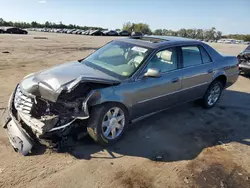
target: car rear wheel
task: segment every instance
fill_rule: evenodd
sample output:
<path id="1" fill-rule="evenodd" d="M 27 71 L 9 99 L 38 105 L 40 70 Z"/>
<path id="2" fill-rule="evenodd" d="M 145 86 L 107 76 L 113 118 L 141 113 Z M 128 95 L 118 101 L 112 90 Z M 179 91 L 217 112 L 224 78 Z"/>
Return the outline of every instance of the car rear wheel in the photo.
<path id="1" fill-rule="evenodd" d="M 87 130 L 90 136 L 98 143 L 104 145 L 109 145 L 113 143 L 114 143 L 121 138 L 125 131 L 127 127 L 128 121 L 128 114 L 127 109 L 122 106 L 122 105 L 114 103 L 108 103 L 103 105 L 99 105 L 95 107 L 91 110 L 90 117 L 88 124 Z"/>
<path id="2" fill-rule="evenodd" d="M 223 84 L 219 81 L 215 80 L 208 88 L 202 100 L 202 103 L 205 108 L 212 108 L 218 101 L 219 100 L 222 93 L 223 88 Z"/>

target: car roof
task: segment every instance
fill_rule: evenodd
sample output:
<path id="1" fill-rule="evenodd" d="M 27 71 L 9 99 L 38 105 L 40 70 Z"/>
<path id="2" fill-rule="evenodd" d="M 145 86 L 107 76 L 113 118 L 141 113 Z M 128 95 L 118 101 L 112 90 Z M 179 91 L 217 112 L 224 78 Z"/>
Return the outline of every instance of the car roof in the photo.
<path id="1" fill-rule="evenodd" d="M 167 36 L 153 36 L 150 35 L 146 36 L 138 37 L 121 38 L 120 38 L 116 40 L 130 43 L 137 45 L 154 49 L 158 48 L 165 47 L 173 45 L 178 45 L 195 44 L 199 44 L 203 43 L 199 41 L 194 39 L 185 38 L 181 37 Z"/>

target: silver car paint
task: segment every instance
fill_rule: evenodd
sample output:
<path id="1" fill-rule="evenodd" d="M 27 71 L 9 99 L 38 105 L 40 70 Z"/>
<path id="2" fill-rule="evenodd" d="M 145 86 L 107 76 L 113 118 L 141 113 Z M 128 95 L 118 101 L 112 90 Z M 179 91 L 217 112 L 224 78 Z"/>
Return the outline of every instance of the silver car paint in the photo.
<path id="1" fill-rule="evenodd" d="M 99 97 L 91 102 L 90 106 L 101 104 L 107 102 L 117 102 L 122 104 L 128 109 L 130 116 L 130 120 L 132 120 L 153 112 L 200 98 L 202 98 L 210 84 L 219 76 L 225 76 L 227 80 L 226 87 L 230 86 L 237 80 L 239 73 L 237 65 L 237 58 L 233 56 L 222 56 L 205 43 L 189 41 L 188 45 L 200 45 L 204 47 L 209 54 L 213 62 L 185 68 L 182 68 L 162 74 L 161 78 L 143 78 L 143 74 L 146 72 L 145 69 L 147 63 L 135 73 L 136 77 L 135 76 L 130 79 L 123 82 L 119 85 L 97 90 Z M 167 47 L 176 47 L 188 44 L 184 43 L 182 44 L 174 45 L 170 45 Z M 159 51 L 166 48 L 166 47 L 155 50 L 151 57 Z M 179 82 L 171 82 L 174 78 L 179 78 Z"/>
<path id="2" fill-rule="evenodd" d="M 149 44 L 154 50 L 144 63 L 135 73 L 132 77 L 121 81 L 97 70 L 92 69 L 79 63 L 73 63 L 61 65 L 49 70 L 27 76 L 21 83 L 22 89 L 28 93 L 40 91 L 47 100 L 55 101 L 60 93 L 61 89 L 67 87 L 72 90 L 78 83 L 86 81 L 106 83 L 111 86 L 94 90 L 87 96 L 83 104 L 86 117 L 88 117 L 88 108 L 97 105 L 109 102 L 117 102 L 122 104 L 128 109 L 130 120 L 135 120 L 148 114 L 152 114 L 163 109 L 167 108 L 202 97 L 213 80 L 220 76 L 225 76 L 227 80 L 226 87 L 230 86 L 237 80 L 238 76 L 237 57 L 223 57 L 212 48 L 204 43 L 191 40 L 182 41 L 177 40 L 168 42 L 164 46 Z M 164 73 L 159 77 L 155 78 L 143 76 L 146 71 L 146 66 L 152 56 L 160 50 L 172 47 L 184 46 L 182 45 L 200 45 L 204 47 L 212 58 L 212 62 L 186 68 L 180 68 L 176 70 Z M 25 156 L 32 147 L 32 143 L 27 134 L 19 126 L 18 122 L 11 120 L 5 127 L 9 131 L 8 134 L 22 139 L 23 145 L 21 149 L 15 143 L 11 142 L 14 147 L 18 148 Z M 126 39 L 126 42 L 139 43 L 135 40 Z M 9 128 L 10 125 L 15 128 Z"/>
<path id="3" fill-rule="evenodd" d="M 23 92 L 25 92 L 30 95 L 39 95 L 43 98 L 55 102 L 62 91 L 63 90 L 67 90 L 67 92 L 71 92 L 79 83 L 84 82 L 104 83 L 110 85 L 117 84 L 121 82 L 117 79 L 102 72 L 89 67 L 78 62 L 70 62 L 72 63 L 67 63 L 54 67 L 50 69 L 33 74 L 24 78 L 22 82 L 20 82 L 20 86 Z"/>

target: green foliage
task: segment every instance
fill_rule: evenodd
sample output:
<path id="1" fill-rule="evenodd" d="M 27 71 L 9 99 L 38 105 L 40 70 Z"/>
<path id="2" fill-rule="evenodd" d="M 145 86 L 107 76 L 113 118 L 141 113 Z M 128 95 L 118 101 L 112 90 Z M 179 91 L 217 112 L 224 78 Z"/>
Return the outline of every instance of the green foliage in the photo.
<path id="1" fill-rule="evenodd" d="M 125 30 L 131 32 L 132 30 L 132 24 L 129 22 L 125 23 L 124 22 L 122 30 Z"/>
<path id="2" fill-rule="evenodd" d="M 216 31 L 216 28 L 212 28 L 208 30 L 198 29 L 187 29 L 183 28 L 177 31 L 162 29 L 156 29 L 153 34 L 156 35 L 160 35 L 177 36 L 191 38 L 195 39 L 208 40 L 217 40 L 221 38 L 222 36 L 222 32 L 220 31 Z"/>
<path id="3" fill-rule="evenodd" d="M 223 37 L 234 39 L 248 41 L 250 41 L 250 34 L 245 35 L 241 34 L 229 34 L 231 35 L 227 35 Z"/>
<path id="4" fill-rule="evenodd" d="M 69 29 L 81 29 L 85 30 L 90 29 L 102 29 L 104 28 L 96 27 L 89 27 L 85 26 L 71 25 L 73 24 L 66 25 L 61 22 L 58 24 L 46 21 L 44 24 L 38 23 L 35 21 L 30 22 L 32 23 L 24 22 L 16 22 L 6 21 L 1 18 L 0 19 L 0 26 L 12 26 L 20 28 L 47 28 L 64 29 L 62 28 Z"/>
<path id="5" fill-rule="evenodd" d="M 231 38 L 239 40 L 250 41 L 250 34 L 245 35 L 241 34 L 232 34 L 224 36 L 222 36 L 222 32 L 221 31 L 217 31 L 216 28 L 212 27 L 213 28 L 207 30 L 199 29 L 187 29 L 183 28 L 177 31 L 170 30 L 164 29 L 156 29 L 152 34 L 152 32 L 148 24 L 144 23 L 135 23 L 127 22 L 123 24 L 123 26 L 122 30 L 126 30 L 130 32 L 134 31 L 137 32 L 141 32 L 144 34 L 164 35 L 167 36 L 177 36 L 197 39 L 206 40 L 218 40 L 221 38 Z M 5 21 L 4 19 L 0 18 L 0 26 L 12 26 L 20 28 L 41 28 L 70 29 L 81 29 L 85 30 L 90 29 L 104 29 L 100 27 L 81 26 L 69 24 L 69 25 L 64 24 L 61 22 L 58 24 L 47 21 L 46 22 L 42 24 L 35 21 L 30 22 L 32 23 L 24 22 L 17 22 Z M 115 30 L 119 31 L 119 28 Z"/>
<path id="6" fill-rule="evenodd" d="M 134 31 L 137 32 L 142 32 L 144 34 L 152 34 L 151 29 L 150 29 L 148 24 L 142 23 L 136 23 L 126 22 L 128 23 L 124 23 L 123 26 L 123 30 L 126 30 L 130 32 Z"/>

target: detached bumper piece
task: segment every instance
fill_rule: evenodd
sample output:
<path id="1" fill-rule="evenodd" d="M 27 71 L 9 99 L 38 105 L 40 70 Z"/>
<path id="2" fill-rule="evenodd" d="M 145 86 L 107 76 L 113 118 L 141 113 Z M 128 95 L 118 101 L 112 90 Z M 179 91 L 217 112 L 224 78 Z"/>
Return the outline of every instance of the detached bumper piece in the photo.
<path id="1" fill-rule="evenodd" d="M 9 140 L 15 151 L 20 153 L 24 155 L 28 155 L 31 150 L 33 146 L 33 141 L 25 131 L 26 130 L 22 129 L 20 125 L 14 120 L 10 117 L 8 117 L 7 121 L 4 126 L 5 129 L 8 136 Z"/>
<path id="2" fill-rule="evenodd" d="M 24 155 L 28 155 L 30 152 L 34 144 L 34 141 L 22 127 L 20 123 L 16 120 L 12 113 L 12 108 L 14 107 L 13 102 L 13 93 L 10 97 L 9 103 L 8 104 L 9 108 L 6 109 L 3 114 L 2 121 L 3 128 L 5 129 L 10 142 L 15 151 L 20 153 Z"/>
<path id="3" fill-rule="evenodd" d="M 240 64 L 239 65 L 240 70 L 242 70 L 244 72 L 250 73 L 250 63 L 245 63 L 243 64 L 244 63 Z"/>

